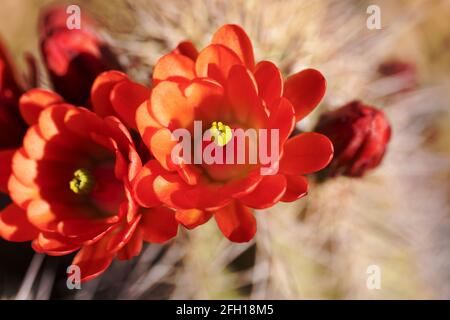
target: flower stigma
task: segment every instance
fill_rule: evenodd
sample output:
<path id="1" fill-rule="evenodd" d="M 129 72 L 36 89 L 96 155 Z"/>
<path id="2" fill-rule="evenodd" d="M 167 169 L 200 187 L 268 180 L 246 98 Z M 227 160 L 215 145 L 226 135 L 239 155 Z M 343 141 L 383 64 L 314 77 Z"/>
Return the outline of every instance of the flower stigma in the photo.
<path id="1" fill-rule="evenodd" d="M 213 140 L 217 145 L 221 147 L 224 146 L 231 140 L 232 136 L 232 132 L 230 127 L 226 125 L 225 126 L 222 122 L 218 122 L 214 121 L 210 129 L 211 135 L 213 139 Z"/>
<path id="2" fill-rule="evenodd" d="M 94 177 L 89 170 L 82 168 L 81 168 L 74 171 L 73 178 L 70 182 L 70 188 L 74 193 L 79 194 L 88 194 L 94 189 L 96 182 Z"/>

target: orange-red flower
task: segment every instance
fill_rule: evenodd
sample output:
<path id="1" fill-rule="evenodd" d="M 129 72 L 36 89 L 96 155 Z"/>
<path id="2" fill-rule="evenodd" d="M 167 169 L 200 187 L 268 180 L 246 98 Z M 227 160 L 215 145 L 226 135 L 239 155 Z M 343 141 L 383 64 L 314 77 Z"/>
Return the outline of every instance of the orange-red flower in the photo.
<path id="1" fill-rule="evenodd" d="M 27 120 L 34 123 L 26 133 L 22 147 L 14 154 L 7 188 L 13 203 L 0 212 L 0 236 L 10 241 L 32 241 L 33 248 L 37 251 L 56 256 L 63 255 L 79 250 L 74 259 L 74 263 L 80 267 L 83 281 L 91 279 L 104 271 L 116 256 L 120 259 L 129 259 L 140 252 L 143 240 L 154 242 L 163 242 L 176 235 L 178 226 L 173 210 L 160 206 L 148 209 L 139 208 L 131 195 L 131 184 L 141 167 L 141 162 L 128 131 L 120 121 L 113 117 L 101 118 L 90 111 L 60 102 L 56 102 L 37 111 L 38 116 L 31 115 Z M 58 97 L 38 90 L 29 93 L 26 102 L 31 105 L 39 106 Z"/>
<path id="2" fill-rule="evenodd" d="M 172 52 L 162 57 L 155 66 L 153 76 L 153 88 L 149 100 L 142 103 L 136 114 L 136 124 L 144 142 L 148 147 L 156 160 L 150 160 L 137 176 L 134 186 L 134 196 L 141 205 L 149 207 L 162 203 L 177 210 L 177 220 L 187 228 L 192 228 L 207 221 L 213 214 L 220 229 L 226 237 L 235 242 L 249 241 L 256 233 L 256 223 L 252 210 L 270 207 L 279 201 L 293 201 L 307 194 L 307 180 L 303 175 L 317 171 L 325 167 L 332 158 L 333 146 L 326 136 L 314 133 L 304 133 L 289 139 L 296 121 L 300 120 L 316 107 L 324 95 L 326 85 L 324 77 L 317 70 L 307 69 L 291 76 L 285 81 L 277 67 L 269 61 L 262 61 L 255 65 L 252 45 L 248 37 L 240 27 L 235 25 L 225 25 L 216 32 L 210 45 L 198 53 L 191 43 L 183 42 Z M 173 163 L 171 155 L 177 142 L 172 140 L 172 132 L 182 127 L 192 132 L 195 120 L 200 120 L 205 124 L 224 128 L 261 129 L 279 129 L 280 156 L 276 161 L 279 166 L 278 174 L 261 175 L 262 163 L 252 164 L 205 164 Z"/>
<path id="3" fill-rule="evenodd" d="M 66 23 L 68 16 L 66 12 L 66 7 L 53 7 L 43 13 L 41 17 L 40 27 L 41 41 L 41 50 L 44 62 L 46 66 L 56 92 L 63 96 L 66 101 L 78 105 L 86 105 L 90 96 L 90 89 L 93 82 L 97 76 L 103 71 L 120 68 L 119 63 L 110 49 L 106 44 L 95 32 L 95 24 L 83 14 L 81 22 L 80 29 L 68 29 Z"/>

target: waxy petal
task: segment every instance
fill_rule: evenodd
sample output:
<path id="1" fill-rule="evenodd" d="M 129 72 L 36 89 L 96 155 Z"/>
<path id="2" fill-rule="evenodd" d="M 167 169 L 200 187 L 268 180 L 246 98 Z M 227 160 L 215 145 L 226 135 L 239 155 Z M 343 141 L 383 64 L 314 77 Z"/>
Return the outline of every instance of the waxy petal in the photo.
<path id="1" fill-rule="evenodd" d="M 29 203 L 33 200 L 38 198 L 39 192 L 37 188 L 33 186 L 32 187 L 24 185 L 13 175 L 9 179 L 8 184 L 8 188 L 9 194 L 14 203 L 23 209 L 26 209 Z"/>
<path id="2" fill-rule="evenodd" d="M 144 101 L 138 108 L 136 111 L 136 117 L 135 119 L 138 132 L 143 136 L 147 128 L 161 128 L 161 124 L 156 120 L 154 118 L 150 113 L 149 108 L 149 101 Z"/>
<path id="3" fill-rule="evenodd" d="M 80 244 L 72 242 L 68 239 L 64 237 L 54 233 L 39 233 L 38 237 L 33 241 L 33 248 L 38 250 L 38 252 L 44 253 L 48 255 L 55 256 L 61 256 L 66 255 L 79 249 L 80 248 Z"/>
<path id="4" fill-rule="evenodd" d="M 224 83 L 228 76 L 231 67 L 237 64 L 243 64 L 239 57 L 230 49 L 222 45 L 214 44 L 207 47 L 199 53 L 195 66 L 196 73 L 198 77 L 209 77 L 219 82 L 220 83 Z"/>
<path id="5" fill-rule="evenodd" d="M 178 223 L 175 218 L 175 212 L 167 207 L 159 206 L 159 207 L 148 209 L 142 209 L 142 217 L 140 225 L 143 235 L 143 239 L 148 242 L 155 243 L 163 243 L 173 238 L 177 235 L 178 229 Z"/>
<path id="6" fill-rule="evenodd" d="M 179 43 L 177 47 L 173 50 L 173 53 L 181 54 L 195 61 L 197 59 L 198 55 L 198 51 L 192 42 L 188 41 L 184 41 L 180 43 Z"/>
<path id="7" fill-rule="evenodd" d="M 33 226 L 28 219 L 25 211 L 14 204 L 11 204 L 0 212 L 0 236 L 6 240 L 14 242 L 20 242 L 29 241 L 37 237 L 38 233 L 38 229 Z"/>
<path id="8" fill-rule="evenodd" d="M 63 98 L 57 94 L 53 92 L 42 89 L 31 89 L 21 96 L 19 103 L 20 112 L 23 118 L 28 125 L 32 125 L 37 123 L 40 114 L 46 107 L 63 102 Z"/>
<path id="9" fill-rule="evenodd" d="M 153 189 L 153 183 L 158 174 L 161 172 L 161 167 L 157 162 L 153 160 L 144 165 L 133 182 L 133 195 L 135 200 L 142 206 L 148 208 L 159 206 L 161 202 L 158 198 Z"/>
<path id="10" fill-rule="evenodd" d="M 117 258 L 120 260 L 129 260 L 133 258 L 134 257 L 139 255 L 142 249 L 143 243 L 143 236 L 142 232 L 140 228 L 138 228 L 133 234 L 133 235 L 129 241 L 117 254 Z"/>
<path id="11" fill-rule="evenodd" d="M 16 150 L 14 149 L 12 150 L 1 150 L 0 153 L 0 168 L 1 166 L 0 175 L 0 192 L 7 193 L 9 193 L 8 188 L 8 181 L 11 175 L 12 171 L 12 162 L 13 156 Z"/>
<path id="12" fill-rule="evenodd" d="M 96 277 L 102 273 L 108 268 L 112 261 L 116 253 L 112 253 L 106 250 L 107 243 L 107 238 L 106 238 L 91 245 L 82 247 L 80 251 L 76 255 L 72 263 L 73 265 L 77 265 L 80 269 L 81 273 L 81 282 L 85 282 L 90 280 Z"/>
<path id="13" fill-rule="evenodd" d="M 184 94 L 183 90 L 178 82 L 170 81 L 163 81 L 156 85 L 153 90 L 150 99 L 150 107 L 151 115 L 162 125 L 166 127 L 172 126 L 177 127 L 185 127 L 194 121 L 194 109 L 189 104 L 187 99 Z"/>
<path id="14" fill-rule="evenodd" d="M 92 86 L 91 93 L 91 100 L 93 111 L 97 114 L 102 117 L 110 116 L 111 115 L 116 115 L 110 99 L 110 95 L 115 85 L 129 78 L 127 75 L 121 72 L 117 71 L 107 71 L 100 74 L 95 80 Z"/>
<path id="15" fill-rule="evenodd" d="M 326 81 L 323 75 L 318 71 L 314 69 L 306 69 L 291 76 L 285 81 L 284 96 L 285 97 L 290 100 L 293 105 L 296 112 L 296 119 L 299 121 L 306 116 L 319 104 L 325 93 L 326 87 Z"/>
<path id="16" fill-rule="evenodd" d="M 279 129 L 279 134 L 280 146 L 282 147 L 286 140 L 287 140 L 294 129 L 295 125 L 295 112 L 293 107 L 289 100 L 283 97 L 273 102 L 272 109 L 269 120 L 269 127 L 272 129 Z"/>
<path id="17" fill-rule="evenodd" d="M 263 112 L 263 108 L 259 100 L 257 84 L 252 74 L 248 69 L 241 65 L 234 65 L 230 70 L 226 83 L 226 90 L 227 98 L 230 103 L 230 107 L 236 120 L 241 123 L 247 123 L 249 116 L 254 117 L 258 114 L 256 109 L 262 109 L 259 111 Z"/>
<path id="18" fill-rule="evenodd" d="M 249 241 L 254 237 L 257 228 L 256 224 L 256 220 L 251 209 L 243 205 L 238 201 L 234 201 L 227 206 L 215 212 L 214 216 L 218 226 L 222 232 L 230 241 L 240 243 Z"/>
<path id="19" fill-rule="evenodd" d="M 191 209 L 189 210 L 178 210 L 176 213 L 176 220 L 180 223 L 186 228 L 189 229 L 193 229 L 209 221 L 213 214 L 210 212 L 205 211 L 196 209 Z"/>
<path id="20" fill-rule="evenodd" d="M 219 44 L 227 47 L 236 53 L 236 54 L 240 59 L 249 69 L 253 69 L 255 63 L 254 59 L 253 48 L 251 41 L 245 31 L 238 25 L 229 24 L 221 27 L 214 35 L 212 41 L 213 44 Z"/>
<path id="21" fill-rule="evenodd" d="M 249 194 L 239 199 L 243 204 L 249 207 L 257 209 L 263 209 L 268 208 L 274 205 L 281 199 L 284 194 L 286 190 L 287 185 L 285 176 L 280 174 L 281 175 L 276 175 L 264 176 L 254 191 Z"/>
<path id="22" fill-rule="evenodd" d="M 299 175 L 312 173 L 321 170 L 329 164 L 333 155 L 333 146 L 330 140 L 325 135 L 309 132 L 311 133 L 303 133 L 293 137 L 285 143 L 284 152 L 280 164 L 280 172 L 293 175 Z"/>
<path id="23" fill-rule="evenodd" d="M 276 65 L 269 61 L 261 61 L 255 66 L 254 76 L 256 80 L 260 97 L 266 102 L 267 106 L 272 106 L 275 101 L 281 97 L 282 97 L 284 88 L 284 81 L 282 75 L 280 71 L 276 66 Z"/>
<path id="24" fill-rule="evenodd" d="M 308 181 L 306 177 L 302 176 L 287 175 L 285 176 L 287 183 L 287 187 L 285 193 L 281 199 L 281 201 L 286 202 L 291 202 L 301 198 L 307 195 L 308 189 Z"/>
<path id="25" fill-rule="evenodd" d="M 195 65 L 194 60 L 184 55 L 176 53 L 170 53 L 160 58 L 156 64 L 153 73 L 153 81 L 155 85 L 160 81 L 181 78 L 185 78 L 190 80 L 195 77 Z"/>
<path id="26" fill-rule="evenodd" d="M 133 128 L 137 128 L 136 121 L 136 114 L 137 108 L 145 101 L 149 99 L 150 93 L 150 89 L 142 85 L 133 82 L 128 80 L 125 80 L 115 85 L 111 92 L 110 99 L 114 110 L 118 116 L 128 127 Z"/>

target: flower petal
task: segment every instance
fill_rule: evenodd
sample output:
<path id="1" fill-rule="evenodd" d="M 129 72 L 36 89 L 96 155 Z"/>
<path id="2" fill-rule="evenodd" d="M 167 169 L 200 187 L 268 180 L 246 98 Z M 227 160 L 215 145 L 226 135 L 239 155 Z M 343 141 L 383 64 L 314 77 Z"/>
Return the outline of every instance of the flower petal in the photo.
<path id="1" fill-rule="evenodd" d="M 254 74 L 258 87 L 259 95 L 266 103 L 270 107 L 278 98 L 282 97 L 284 88 L 284 81 L 282 75 L 280 71 L 276 66 L 276 65 L 269 61 L 261 61 L 256 65 L 255 69 Z"/>
<path id="2" fill-rule="evenodd" d="M 301 198 L 302 197 L 306 195 L 307 195 L 308 189 L 308 182 L 306 177 L 302 176 L 286 175 L 287 186 L 286 191 L 282 198 L 281 197 L 281 201 L 286 202 L 291 202 Z"/>
<path id="3" fill-rule="evenodd" d="M 170 125 L 177 127 L 187 127 L 194 119 L 194 109 L 189 106 L 187 99 L 184 95 L 183 89 L 178 82 L 170 81 L 162 81 L 153 88 L 150 100 L 150 114 L 162 125 L 166 127 Z"/>
<path id="4" fill-rule="evenodd" d="M 311 112 L 319 103 L 325 94 L 326 86 L 326 81 L 323 75 L 318 71 L 314 69 L 306 69 L 291 76 L 285 81 L 284 97 L 290 100 L 293 105 L 296 112 L 296 119 L 299 121 Z"/>
<path id="5" fill-rule="evenodd" d="M 153 89 L 150 101 L 150 114 L 163 126 L 170 128 L 191 128 L 194 120 L 201 120 L 210 124 L 210 121 L 217 121 L 217 117 L 223 108 L 222 99 L 223 101 L 223 89 L 218 83 L 202 79 L 197 79 L 185 87 L 178 82 L 166 81 L 161 82 Z"/>
<path id="6" fill-rule="evenodd" d="M 279 129 L 279 134 L 280 146 L 282 146 L 289 137 L 294 129 L 295 125 L 295 112 L 293 107 L 289 100 L 283 97 L 273 102 L 272 106 L 273 105 L 269 120 L 269 124 L 270 128 L 275 129 Z"/>
<path id="7" fill-rule="evenodd" d="M 160 201 L 154 192 L 153 187 L 153 183 L 157 175 L 161 170 L 159 165 L 156 161 L 152 160 L 146 164 L 142 168 L 133 182 L 133 188 L 134 186 L 133 195 L 134 199 L 142 206 L 148 208 L 154 207 L 160 205 Z"/>
<path id="8" fill-rule="evenodd" d="M 1 211 L 0 212 L 0 236 L 5 239 L 9 241 L 16 242 L 20 242 L 29 241 L 35 239 L 38 235 L 38 230 L 32 225 L 28 219 L 25 211 L 14 204 L 11 204 Z"/>
<path id="9" fill-rule="evenodd" d="M 53 92 L 42 89 L 31 89 L 22 95 L 19 101 L 19 106 L 21 115 L 28 125 L 32 125 L 36 123 L 40 114 L 42 110 L 51 105 L 63 102 L 63 98 L 57 94 Z"/>
<path id="10" fill-rule="evenodd" d="M 257 209 L 263 209 L 268 208 L 274 205 L 281 199 L 284 194 L 286 190 L 286 178 L 282 174 L 276 175 L 264 176 L 261 181 L 253 192 L 239 199 L 243 204 L 249 207 Z"/>
<path id="11" fill-rule="evenodd" d="M 251 209 L 243 205 L 238 201 L 234 201 L 227 206 L 217 211 L 214 215 L 218 226 L 224 235 L 226 237 L 231 241 L 239 243 L 250 241 L 254 236 L 257 228 L 256 224 L 256 220 Z"/>
<path id="12" fill-rule="evenodd" d="M 251 41 L 248 36 L 245 32 L 241 27 L 237 25 L 228 24 L 221 27 L 214 35 L 212 41 L 213 44 L 220 44 L 225 46 L 234 51 L 241 60 L 249 69 L 253 69 L 255 63 L 254 58 L 253 49 Z"/>
<path id="13" fill-rule="evenodd" d="M 200 183 L 194 186 L 189 185 L 176 173 L 165 172 L 157 176 L 153 183 L 153 188 L 158 198 L 164 203 L 172 208 L 181 209 L 190 209 L 195 208 L 210 211 L 222 207 L 230 201 L 221 191 L 220 187 L 216 185 L 205 183 Z"/>
<path id="14" fill-rule="evenodd" d="M 177 142 L 172 139 L 172 135 L 171 131 L 165 128 L 155 130 L 150 128 L 145 131 L 143 138 L 144 143 L 148 146 L 151 151 L 153 155 L 163 167 L 167 170 L 173 170 L 174 166 L 171 158 L 171 154 L 173 149 Z"/>
<path id="15" fill-rule="evenodd" d="M 81 282 L 85 282 L 90 280 L 98 276 L 102 273 L 108 268 L 111 263 L 113 259 L 115 254 L 110 252 L 105 249 L 108 243 L 107 238 L 101 240 L 91 245 L 82 247 L 80 251 L 76 255 L 72 263 L 73 265 L 77 265 L 80 269 L 81 273 Z"/>
<path id="16" fill-rule="evenodd" d="M 193 229 L 209 221 L 212 216 L 211 212 L 204 211 L 196 209 L 191 209 L 189 210 L 178 210 L 176 213 L 176 220 L 180 223 L 186 228 L 189 229 Z"/>
<path id="17" fill-rule="evenodd" d="M 36 186 L 52 188 L 56 188 L 66 181 L 69 181 L 73 175 L 73 169 L 69 166 L 61 162 L 53 161 L 38 161 L 30 159 L 23 148 L 15 152 L 12 161 L 12 169 L 15 176 L 19 181 L 28 186 Z"/>
<path id="18" fill-rule="evenodd" d="M 288 140 L 284 147 L 284 152 L 280 164 L 280 172 L 287 174 L 295 175 L 308 174 L 321 170 L 329 164 L 333 155 L 333 146 L 330 140 L 326 136 L 316 133 L 311 132 L 300 134 Z"/>
<path id="19" fill-rule="evenodd" d="M 136 112 L 138 107 L 145 101 L 149 98 L 150 94 L 150 89 L 142 85 L 133 82 L 128 80 L 125 80 L 115 85 L 111 92 L 110 98 L 113 108 L 119 117 L 128 127 L 133 128 L 137 128 L 136 123 Z"/>
<path id="20" fill-rule="evenodd" d="M 85 155 L 80 153 L 73 149 L 68 146 L 64 148 L 54 143 L 45 140 L 40 133 L 38 126 L 33 126 L 28 129 L 23 140 L 23 147 L 25 150 L 27 155 L 30 159 L 37 160 L 42 160 L 59 161 L 67 163 L 76 164 L 81 162 L 85 159 Z"/>
<path id="21" fill-rule="evenodd" d="M 242 64 L 240 58 L 230 49 L 222 45 L 212 44 L 201 51 L 196 61 L 195 67 L 196 73 L 198 77 L 208 77 L 214 79 L 220 83 L 224 83 L 232 66 L 238 64 Z"/>
<path id="22" fill-rule="evenodd" d="M 259 100 L 256 81 L 250 71 L 242 65 L 235 65 L 231 67 L 226 83 L 226 91 L 227 97 L 230 102 L 230 106 L 237 120 L 241 123 L 246 123 L 249 116 L 250 115 L 254 116 L 254 112 L 258 107 L 263 110 Z"/>
<path id="23" fill-rule="evenodd" d="M 43 231 L 56 232 L 58 229 L 58 224 L 64 220 L 71 220 L 85 218 L 87 219 L 90 215 L 94 215 L 95 213 L 91 207 L 81 205 L 73 206 L 68 203 L 59 203 L 55 201 L 46 201 L 42 199 L 35 199 L 28 204 L 27 213 L 28 220 L 39 229 Z"/>
<path id="24" fill-rule="evenodd" d="M 120 219 L 116 216 L 106 218 L 98 219 L 93 219 L 89 217 L 82 218 L 76 219 L 63 220 L 58 223 L 57 228 L 58 233 L 65 237 L 90 238 L 90 240 L 98 235 L 102 234 L 108 229 L 115 223 Z"/>
<path id="25" fill-rule="evenodd" d="M 193 60 L 195 61 L 197 59 L 198 55 L 198 51 L 192 42 L 188 41 L 184 41 L 180 43 L 179 43 L 177 47 L 173 50 L 173 53 L 181 54 L 188 57 Z"/>
<path id="26" fill-rule="evenodd" d="M 0 192 L 7 193 L 9 193 L 8 188 L 8 181 L 11 175 L 12 171 L 12 162 L 13 156 L 16 150 L 15 149 L 11 149 L 9 150 L 1 150 L 0 153 L 0 169 L 1 167 L 0 174 Z"/>
<path id="27" fill-rule="evenodd" d="M 33 248 L 39 248 L 39 252 L 47 254 L 53 256 L 60 256 L 68 254 L 77 250 L 80 248 L 80 244 L 74 243 L 70 241 L 66 238 L 54 233 L 44 233 L 40 232 L 38 236 L 33 242 Z"/>
<path id="28" fill-rule="evenodd" d="M 185 78 L 190 80 L 195 77 L 195 65 L 194 61 L 189 57 L 182 54 L 174 53 L 169 53 L 160 58 L 156 64 L 153 72 L 153 76 L 154 84 L 158 83 L 159 81 L 176 78 Z"/>
<path id="29" fill-rule="evenodd" d="M 143 233 L 143 237 L 145 241 L 153 243 L 163 243 L 171 239 L 177 235 L 178 229 L 178 223 L 175 217 L 175 212 L 167 207 L 159 206 L 159 207 L 143 210 L 142 211 L 142 218 L 140 223 L 140 227 Z"/>
<path id="30" fill-rule="evenodd" d="M 9 194 L 11 198 L 14 202 L 23 209 L 26 209 L 28 205 L 32 200 L 36 199 L 39 195 L 38 189 L 34 187 L 30 187 L 23 184 L 12 174 L 8 182 L 8 186 Z"/>
<path id="31" fill-rule="evenodd" d="M 143 242 L 143 238 L 142 231 L 138 228 L 133 234 L 133 235 L 129 241 L 117 254 L 117 258 L 120 260 L 129 260 L 136 256 L 138 256 L 142 249 Z"/>
<path id="32" fill-rule="evenodd" d="M 122 81 L 129 79 L 127 75 L 121 72 L 117 71 L 107 71 L 100 74 L 95 80 L 92 86 L 91 93 L 91 100 L 93 108 L 93 111 L 102 117 L 110 116 L 115 114 L 113 107 L 110 100 L 110 94 L 115 85 Z"/>
<path id="33" fill-rule="evenodd" d="M 108 244 L 105 249 L 109 252 L 117 252 L 123 248 L 129 241 L 131 239 L 141 220 L 141 216 L 137 214 L 131 221 L 127 222 L 128 221 L 123 221 L 123 223 L 117 227 L 116 231 L 109 232 L 111 234 L 108 238 Z"/>
<path id="34" fill-rule="evenodd" d="M 136 122 L 137 128 L 139 133 L 143 136 L 145 131 L 148 127 L 153 128 L 160 128 L 161 124 L 156 120 L 154 118 L 150 113 L 148 106 L 149 105 L 149 101 L 144 101 L 138 108 L 136 112 Z"/>

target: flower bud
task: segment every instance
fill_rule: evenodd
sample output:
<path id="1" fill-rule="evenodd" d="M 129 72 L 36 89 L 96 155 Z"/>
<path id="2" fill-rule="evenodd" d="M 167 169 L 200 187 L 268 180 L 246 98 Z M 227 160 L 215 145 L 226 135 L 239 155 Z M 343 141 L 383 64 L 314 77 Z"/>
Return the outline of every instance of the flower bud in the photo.
<path id="1" fill-rule="evenodd" d="M 20 115 L 18 107 L 18 100 L 22 92 L 21 86 L 17 82 L 14 69 L 7 53 L 0 41 L 0 151 L 6 149 L 15 148 L 21 145 L 26 128 L 26 126 Z"/>
<path id="2" fill-rule="evenodd" d="M 64 22 L 69 16 L 65 11 L 65 7 L 57 7 L 49 10 L 41 16 L 41 24 L 40 28 L 41 36 L 41 50 L 44 62 L 48 71 L 55 90 L 58 93 L 68 102 L 78 105 L 86 105 L 90 95 L 90 89 L 93 82 L 98 75 L 106 70 L 117 69 L 121 69 L 116 58 L 107 45 L 94 33 L 95 25 L 85 18 L 81 20 L 80 29 L 68 29 Z"/>
<path id="3" fill-rule="evenodd" d="M 367 170 L 377 167 L 383 159 L 391 134 L 391 127 L 385 115 L 382 111 L 371 106 L 365 105 L 359 101 L 354 101 L 338 109 L 322 115 L 314 131 L 322 133 L 328 136 L 333 143 L 335 152 L 333 161 L 327 170 L 326 174 L 331 176 L 344 175 L 356 177 L 363 176 Z"/>

